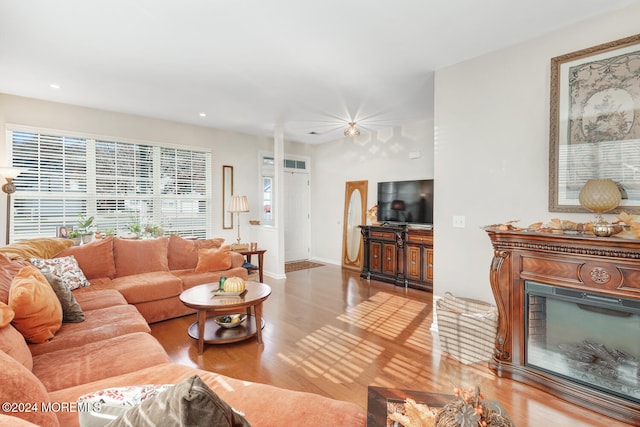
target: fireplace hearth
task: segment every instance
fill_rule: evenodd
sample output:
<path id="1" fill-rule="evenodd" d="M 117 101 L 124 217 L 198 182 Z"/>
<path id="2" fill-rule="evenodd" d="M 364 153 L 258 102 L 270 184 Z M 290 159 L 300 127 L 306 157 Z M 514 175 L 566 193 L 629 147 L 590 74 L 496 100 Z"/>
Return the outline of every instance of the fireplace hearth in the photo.
<path id="1" fill-rule="evenodd" d="M 543 233 L 508 231 L 487 231 L 495 249 L 490 271 L 491 285 L 500 315 L 494 355 L 489 365 L 499 376 L 510 378 L 529 384 L 561 398 L 631 424 L 640 425 L 640 241 L 620 238 L 601 238 L 578 235 L 555 235 Z"/>

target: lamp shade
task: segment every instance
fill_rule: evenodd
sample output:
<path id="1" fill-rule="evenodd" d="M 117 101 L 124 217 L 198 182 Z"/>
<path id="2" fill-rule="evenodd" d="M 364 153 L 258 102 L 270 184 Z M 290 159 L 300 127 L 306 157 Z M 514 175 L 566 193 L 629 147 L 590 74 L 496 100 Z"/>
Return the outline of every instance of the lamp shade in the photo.
<path id="1" fill-rule="evenodd" d="M 590 179 L 584 185 L 579 194 L 579 200 L 582 206 L 598 214 L 601 214 L 618 206 L 621 201 L 621 194 L 615 182 L 610 179 Z"/>
<path id="2" fill-rule="evenodd" d="M 0 167 L 0 175 L 6 179 L 12 180 L 13 179 L 17 178 L 18 175 L 26 171 L 26 169 L 24 169 L 13 167 Z"/>
<path id="3" fill-rule="evenodd" d="M 249 206 L 247 196 L 232 196 L 230 202 L 229 208 L 229 212 L 249 212 Z"/>

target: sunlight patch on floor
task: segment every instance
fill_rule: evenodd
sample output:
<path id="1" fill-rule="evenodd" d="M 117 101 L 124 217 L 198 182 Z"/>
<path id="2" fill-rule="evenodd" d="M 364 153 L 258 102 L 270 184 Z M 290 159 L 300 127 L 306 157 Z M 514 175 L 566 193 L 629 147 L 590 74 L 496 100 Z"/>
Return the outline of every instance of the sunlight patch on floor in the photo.
<path id="1" fill-rule="evenodd" d="M 322 377 L 334 383 L 351 383 L 383 352 L 384 348 L 366 341 L 359 337 L 332 326 L 325 326 L 306 337 L 296 344 L 299 350 L 294 353 L 287 355 L 279 353 L 277 357 L 294 367 L 303 369 L 307 375 L 315 378 Z"/>
<path id="2" fill-rule="evenodd" d="M 434 344 L 438 342 L 438 337 L 433 335 L 430 329 L 428 324 L 425 324 L 420 327 L 415 328 L 410 334 L 406 340 L 405 345 L 414 349 L 422 351 L 427 351 L 434 347 Z"/>
<path id="3" fill-rule="evenodd" d="M 299 350 L 291 354 L 278 354 L 279 358 L 293 367 L 303 369 L 307 375 L 315 378 L 322 377 L 335 383 L 350 383 L 373 365 L 384 351 L 384 347 L 364 340 L 355 335 L 333 326 L 327 325 L 300 340 L 296 345 Z M 432 337 L 424 314 L 427 307 L 425 303 L 407 300 L 405 297 L 379 292 L 346 312 L 338 316 L 338 320 L 373 333 L 386 339 L 404 342 L 406 346 L 418 350 L 430 348 Z M 383 367 L 386 372 L 398 378 L 413 377 L 423 375 L 424 365 L 417 364 L 415 360 L 398 355 Z"/>
<path id="4" fill-rule="evenodd" d="M 394 341 L 399 339 L 404 340 L 406 345 L 417 349 L 426 348 L 427 344 L 432 339 L 423 314 L 427 304 L 417 301 L 408 300 L 402 296 L 398 296 L 379 291 L 369 299 L 359 304 L 344 314 L 340 315 L 337 319 L 361 328 L 380 336 Z"/>

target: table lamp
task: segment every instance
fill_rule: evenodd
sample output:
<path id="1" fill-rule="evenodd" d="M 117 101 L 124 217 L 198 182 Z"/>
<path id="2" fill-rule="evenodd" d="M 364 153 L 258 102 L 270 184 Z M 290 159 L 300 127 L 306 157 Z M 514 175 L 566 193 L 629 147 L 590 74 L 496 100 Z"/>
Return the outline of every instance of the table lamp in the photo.
<path id="1" fill-rule="evenodd" d="M 249 212 L 249 208 L 247 196 L 232 196 L 230 201 L 229 212 L 236 213 L 237 217 L 237 226 L 238 230 L 237 241 L 235 244 L 232 244 L 232 250 L 246 250 L 249 248 L 248 244 L 241 244 L 239 214 L 242 212 Z"/>

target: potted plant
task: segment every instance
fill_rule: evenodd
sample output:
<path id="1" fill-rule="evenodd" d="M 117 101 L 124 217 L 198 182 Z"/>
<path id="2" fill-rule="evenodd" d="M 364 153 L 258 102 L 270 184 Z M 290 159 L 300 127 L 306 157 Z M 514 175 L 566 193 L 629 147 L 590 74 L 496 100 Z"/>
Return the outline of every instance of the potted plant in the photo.
<path id="1" fill-rule="evenodd" d="M 154 225 L 150 224 L 146 225 L 144 230 L 146 235 L 150 237 L 156 237 L 154 238 L 160 237 L 164 234 L 164 230 L 158 225 Z"/>
<path id="2" fill-rule="evenodd" d="M 81 235 L 79 231 L 75 230 L 71 230 L 68 234 L 68 238 L 72 240 L 74 246 L 79 246 L 81 242 Z"/>
<path id="3" fill-rule="evenodd" d="M 78 222 L 77 220 L 78 227 L 78 231 L 81 237 L 83 243 L 88 243 L 91 239 L 93 233 L 92 228 L 93 228 L 94 218 L 93 216 L 87 217 L 82 213 L 78 215 Z"/>

